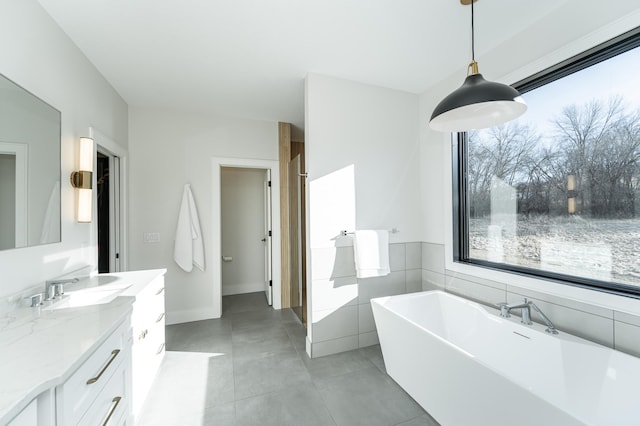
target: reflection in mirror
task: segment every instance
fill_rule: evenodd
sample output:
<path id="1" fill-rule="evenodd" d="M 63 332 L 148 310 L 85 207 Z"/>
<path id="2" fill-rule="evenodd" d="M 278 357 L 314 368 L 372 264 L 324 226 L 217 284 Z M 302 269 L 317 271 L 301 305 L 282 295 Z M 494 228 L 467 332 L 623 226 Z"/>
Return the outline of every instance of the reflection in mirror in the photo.
<path id="1" fill-rule="evenodd" d="M 0 250 L 57 242 L 61 241 L 60 228 L 60 145 L 61 117 L 60 112 L 0 74 Z"/>

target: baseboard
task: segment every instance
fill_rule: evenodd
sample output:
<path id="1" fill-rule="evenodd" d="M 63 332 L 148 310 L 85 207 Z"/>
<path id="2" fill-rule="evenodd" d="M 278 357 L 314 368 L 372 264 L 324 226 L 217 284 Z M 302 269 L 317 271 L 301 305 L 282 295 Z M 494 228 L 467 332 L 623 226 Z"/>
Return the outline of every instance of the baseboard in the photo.
<path id="1" fill-rule="evenodd" d="M 311 358 L 316 358 L 320 357 L 348 351 L 358 349 L 358 335 L 354 335 L 318 342 L 310 342 L 311 350 Z"/>
<path id="2" fill-rule="evenodd" d="M 222 286 L 222 295 L 224 296 L 238 294 L 251 293 L 256 292 L 263 291 L 265 284 L 261 282 L 262 283 L 238 284 Z"/>
<path id="3" fill-rule="evenodd" d="M 166 313 L 166 325 L 170 325 L 191 322 L 211 319 L 215 319 L 217 317 L 214 317 L 211 308 L 200 308 L 198 309 L 192 309 L 176 311 L 170 311 Z"/>

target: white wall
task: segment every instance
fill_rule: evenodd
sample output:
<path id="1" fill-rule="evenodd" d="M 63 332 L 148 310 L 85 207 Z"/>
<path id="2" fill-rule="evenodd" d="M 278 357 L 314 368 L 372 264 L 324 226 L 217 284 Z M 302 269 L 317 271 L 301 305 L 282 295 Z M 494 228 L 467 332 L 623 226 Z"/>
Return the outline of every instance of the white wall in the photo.
<path id="1" fill-rule="evenodd" d="M 342 229 L 353 231 L 355 226 L 359 229 L 381 228 L 386 229 L 398 228 L 401 232 L 393 236 L 393 242 L 416 241 L 420 235 L 421 220 L 419 208 L 418 173 L 419 164 L 418 113 L 418 96 L 407 93 L 309 73 L 307 78 L 305 147 L 309 159 L 307 169 L 309 176 L 307 183 L 311 186 L 323 178 L 331 179 L 333 174 L 346 173 L 344 184 L 356 190 L 351 200 L 353 213 L 352 217 L 347 217 L 344 207 L 336 201 L 342 188 L 337 187 L 326 193 L 310 194 L 312 207 L 321 196 L 324 212 L 332 216 L 314 217 L 317 211 L 310 211 L 313 224 L 310 230 L 311 247 L 331 247 L 335 245 L 332 239 Z M 334 215 L 330 212 L 335 208 L 343 213 Z"/>
<path id="2" fill-rule="evenodd" d="M 44 280 L 64 274 L 88 265 L 96 266 L 95 224 L 79 224 L 75 222 L 75 195 L 68 178 L 76 163 L 76 145 L 80 136 L 88 135 L 89 127 L 93 126 L 126 148 L 127 142 L 127 105 L 102 76 L 60 29 L 35 0 L 7 0 L 0 3 L 0 72 L 7 77 L 62 112 L 61 171 L 62 242 L 35 247 L 0 251 L 0 270 L 3 274 L 0 289 L 0 296 L 15 294 L 35 285 L 43 284 Z"/>
<path id="3" fill-rule="evenodd" d="M 451 239 L 452 231 L 451 178 L 451 135 L 434 132 L 428 129 L 428 121 L 435 105 L 447 94 L 462 84 L 466 73 L 466 64 L 461 64 L 460 71 L 441 82 L 420 96 L 421 164 L 421 192 L 424 229 L 422 240 L 430 244 L 429 249 L 440 246 L 434 253 L 443 253 L 445 257 L 442 261 L 425 258 L 426 263 L 436 262 L 438 267 L 431 268 L 430 274 L 437 269 L 440 273 L 426 278 L 434 287 L 445 288 L 445 282 L 455 288 L 455 274 L 466 274 L 466 285 L 457 287 L 457 292 L 488 302 L 493 299 L 481 295 L 488 281 L 502 290 L 492 294 L 504 298 L 504 285 L 531 289 L 546 294 L 583 302 L 593 306 L 622 309 L 626 312 L 640 311 L 639 303 L 631 299 L 535 280 L 454 263 L 452 259 Z M 488 79 L 511 84 L 640 25 L 640 4 L 635 0 L 621 0 L 604 5 L 597 2 L 581 2 L 575 0 L 565 2 L 552 13 L 490 52 L 478 58 L 481 73 Z"/>
<path id="4" fill-rule="evenodd" d="M 212 209 L 220 206 L 212 206 L 212 157 L 229 157 L 274 160 L 278 160 L 278 146 L 277 123 L 136 108 L 131 108 L 129 117 L 130 127 L 130 204 L 129 269 L 167 268 L 166 280 L 166 306 L 168 323 L 174 323 L 199 320 L 215 317 L 214 300 L 214 283 L 220 280 L 213 275 L 212 262 L 220 262 L 219 258 L 213 258 L 213 236 Z M 200 222 L 204 237 L 206 272 L 195 270 L 187 274 L 173 262 L 174 234 L 184 183 L 190 183 L 198 209 Z M 159 232 L 160 243 L 143 243 L 144 232 Z"/>
<path id="5" fill-rule="evenodd" d="M 360 327 L 368 317 L 366 294 L 371 298 L 374 287 L 379 295 L 407 292 L 407 281 L 404 244 L 397 244 L 399 269 L 383 280 L 356 280 L 351 237 L 338 237 L 341 230 L 397 228 L 400 232 L 391 236 L 391 243 L 417 242 L 421 235 L 419 167 L 418 95 L 313 74 L 309 74 L 306 81 L 306 119 L 305 146 L 307 155 L 310 251 L 309 249 L 308 304 L 309 319 L 308 336 L 315 356 L 375 343 L 376 339 L 369 329 Z"/>
<path id="6" fill-rule="evenodd" d="M 222 261 L 222 295 L 227 295 L 263 291 L 265 279 L 265 243 L 260 240 L 265 237 L 264 227 L 265 223 L 264 192 L 265 170 L 245 168 L 223 168 L 221 174 L 222 256 L 231 257 L 233 261 Z"/>

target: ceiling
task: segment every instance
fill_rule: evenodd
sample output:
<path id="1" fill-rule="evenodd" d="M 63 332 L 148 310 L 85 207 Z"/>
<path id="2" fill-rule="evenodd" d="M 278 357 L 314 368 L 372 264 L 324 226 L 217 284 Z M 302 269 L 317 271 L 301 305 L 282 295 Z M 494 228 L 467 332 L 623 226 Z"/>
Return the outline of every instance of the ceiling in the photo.
<path id="1" fill-rule="evenodd" d="M 39 0 L 40 3 L 131 107 L 166 109 L 274 121 L 288 121 L 300 128 L 304 128 L 304 79 L 308 71 L 414 93 L 421 93 L 444 78 L 465 68 L 470 58 L 470 7 L 461 5 L 458 0 L 103 0 Z M 519 1 L 509 0 L 485 0 L 475 4 L 476 38 L 476 54 L 480 56 L 557 8 L 564 1 L 554 0 Z"/>

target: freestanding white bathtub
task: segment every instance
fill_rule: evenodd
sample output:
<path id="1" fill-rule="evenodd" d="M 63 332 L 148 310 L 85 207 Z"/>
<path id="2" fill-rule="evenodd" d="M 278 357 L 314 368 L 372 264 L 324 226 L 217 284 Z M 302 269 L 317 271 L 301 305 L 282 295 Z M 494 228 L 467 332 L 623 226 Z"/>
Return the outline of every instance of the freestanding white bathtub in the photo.
<path id="1" fill-rule="evenodd" d="M 433 291 L 372 299 L 371 303 L 388 374 L 443 426 L 525 425 L 542 426 L 602 425 L 607 426 L 640 425 L 640 359 L 621 353 L 562 332 L 558 335 L 550 335 L 544 332 L 545 327 L 520 325 L 517 318 L 505 319 L 489 312 L 481 305 L 441 291 Z"/>

